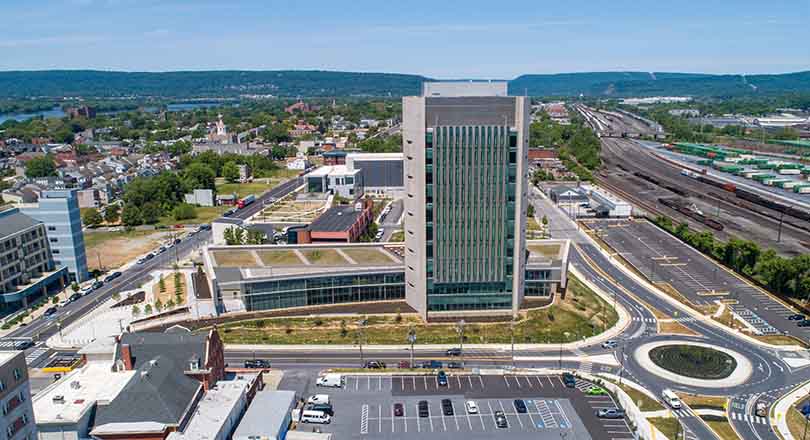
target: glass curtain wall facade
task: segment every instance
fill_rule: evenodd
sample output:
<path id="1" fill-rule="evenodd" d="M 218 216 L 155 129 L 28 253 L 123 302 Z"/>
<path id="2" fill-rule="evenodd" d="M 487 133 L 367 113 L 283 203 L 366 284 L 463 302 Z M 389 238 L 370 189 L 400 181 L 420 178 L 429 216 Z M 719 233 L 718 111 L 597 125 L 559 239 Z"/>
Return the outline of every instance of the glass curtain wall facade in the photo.
<path id="1" fill-rule="evenodd" d="M 437 126 L 427 131 L 425 142 L 425 198 L 428 311 L 507 309 L 512 305 L 512 296 L 515 218 L 515 187 L 517 172 L 517 132 L 508 126 L 483 125 L 479 126 Z"/>
<path id="2" fill-rule="evenodd" d="M 400 300 L 405 298 L 404 281 L 404 273 L 400 272 L 383 273 L 312 276 L 314 277 L 245 282 L 243 300 L 247 311 L 269 310 L 282 308 L 370 301 Z"/>

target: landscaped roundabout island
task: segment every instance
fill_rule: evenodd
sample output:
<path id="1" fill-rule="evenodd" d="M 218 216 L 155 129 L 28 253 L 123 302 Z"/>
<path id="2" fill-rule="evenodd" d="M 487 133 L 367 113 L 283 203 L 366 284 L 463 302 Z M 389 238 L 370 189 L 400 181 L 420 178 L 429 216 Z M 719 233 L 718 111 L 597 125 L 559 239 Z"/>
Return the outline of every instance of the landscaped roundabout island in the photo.
<path id="1" fill-rule="evenodd" d="M 642 344 L 634 351 L 633 359 L 640 367 L 651 373 L 675 384 L 706 388 L 723 388 L 737 386 L 744 383 L 750 378 L 753 371 L 751 360 L 739 352 L 727 348 L 694 341 L 659 341 Z"/>
<path id="2" fill-rule="evenodd" d="M 719 379 L 724 379 L 730 376 L 737 367 L 737 363 L 733 356 L 718 350 L 708 347 L 688 345 L 664 345 L 650 349 L 649 358 L 658 366 L 673 373 L 691 378 L 708 380 Z"/>

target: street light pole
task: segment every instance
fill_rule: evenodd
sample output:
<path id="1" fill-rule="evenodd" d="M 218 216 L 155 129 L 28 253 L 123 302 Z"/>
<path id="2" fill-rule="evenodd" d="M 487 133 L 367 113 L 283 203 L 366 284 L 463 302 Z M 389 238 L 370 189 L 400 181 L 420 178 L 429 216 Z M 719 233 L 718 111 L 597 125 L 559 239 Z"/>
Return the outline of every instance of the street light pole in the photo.
<path id="1" fill-rule="evenodd" d="M 367 318 L 362 320 L 357 323 L 360 325 L 358 340 L 360 355 L 361 363 L 361 367 L 365 365 L 364 360 L 363 349 L 363 345 L 364 329 L 367 324 Z"/>
<path id="2" fill-rule="evenodd" d="M 408 336 L 408 340 L 410 343 L 411 348 L 410 353 L 410 368 L 415 368 L 414 363 L 414 344 L 416 340 L 416 332 L 415 330 L 412 326 L 409 330 Z"/>
<path id="3" fill-rule="evenodd" d="M 563 341 L 561 341 L 559 347 L 559 356 L 558 367 L 561 371 L 562 369 L 562 351 Z M 570 336 L 570 332 L 565 332 L 563 333 L 565 341 L 567 341 L 568 337 Z"/>
<path id="4" fill-rule="evenodd" d="M 511 346 L 511 358 L 513 369 L 515 366 L 514 343 L 514 336 L 515 324 L 514 315 L 510 324 Z"/>
<path id="5" fill-rule="evenodd" d="M 622 344 L 622 350 L 620 358 L 620 374 L 619 385 L 621 386 L 622 384 L 624 367 L 624 363 L 623 365 L 625 355 L 626 341 Z"/>
<path id="6" fill-rule="evenodd" d="M 459 348 L 460 352 L 459 352 L 461 360 L 462 368 L 464 364 L 463 342 L 465 321 L 463 319 L 458 321 L 457 326 L 457 330 L 459 334 Z"/>

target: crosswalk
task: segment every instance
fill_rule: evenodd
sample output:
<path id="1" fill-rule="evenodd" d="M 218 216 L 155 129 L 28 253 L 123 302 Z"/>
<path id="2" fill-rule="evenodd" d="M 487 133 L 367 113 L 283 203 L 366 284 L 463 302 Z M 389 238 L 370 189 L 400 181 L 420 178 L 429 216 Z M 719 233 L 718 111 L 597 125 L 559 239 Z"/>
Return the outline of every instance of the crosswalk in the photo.
<path id="1" fill-rule="evenodd" d="M 26 363 L 30 366 L 34 364 L 40 357 L 46 354 L 50 350 L 44 346 L 39 346 L 34 350 L 26 355 Z"/>
<path id="2" fill-rule="evenodd" d="M 694 417 L 694 415 L 689 408 L 682 408 L 677 410 L 672 410 L 672 413 L 675 418 L 687 418 Z"/>
<path id="3" fill-rule="evenodd" d="M 768 425 L 768 419 L 764 417 L 755 416 L 747 414 L 732 412 L 731 417 L 732 420 L 740 421 L 751 422 L 759 424 Z"/>
<path id="4" fill-rule="evenodd" d="M 591 374 L 593 367 L 593 363 L 589 361 L 584 361 L 580 363 L 579 371 L 587 374 Z M 573 353 L 580 358 L 584 358 L 588 355 L 579 348 L 574 348 Z"/>
<path id="5" fill-rule="evenodd" d="M 633 317 L 632 320 L 635 321 L 639 322 L 651 323 L 653 324 L 657 322 L 655 318 L 649 318 L 637 317 Z"/>

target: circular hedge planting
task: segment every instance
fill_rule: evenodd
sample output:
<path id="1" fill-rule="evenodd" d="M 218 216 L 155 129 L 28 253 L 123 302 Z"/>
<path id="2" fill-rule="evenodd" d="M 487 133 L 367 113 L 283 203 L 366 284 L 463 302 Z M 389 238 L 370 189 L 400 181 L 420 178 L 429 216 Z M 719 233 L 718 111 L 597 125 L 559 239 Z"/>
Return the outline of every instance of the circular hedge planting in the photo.
<path id="1" fill-rule="evenodd" d="M 737 365 L 736 360 L 731 356 L 720 351 L 705 347 L 685 345 L 667 345 L 654 348 L 649 352 L 650 359 L 659 367 L 676 374 L 697 379 L 722 379 L 731 375 Z"/>

